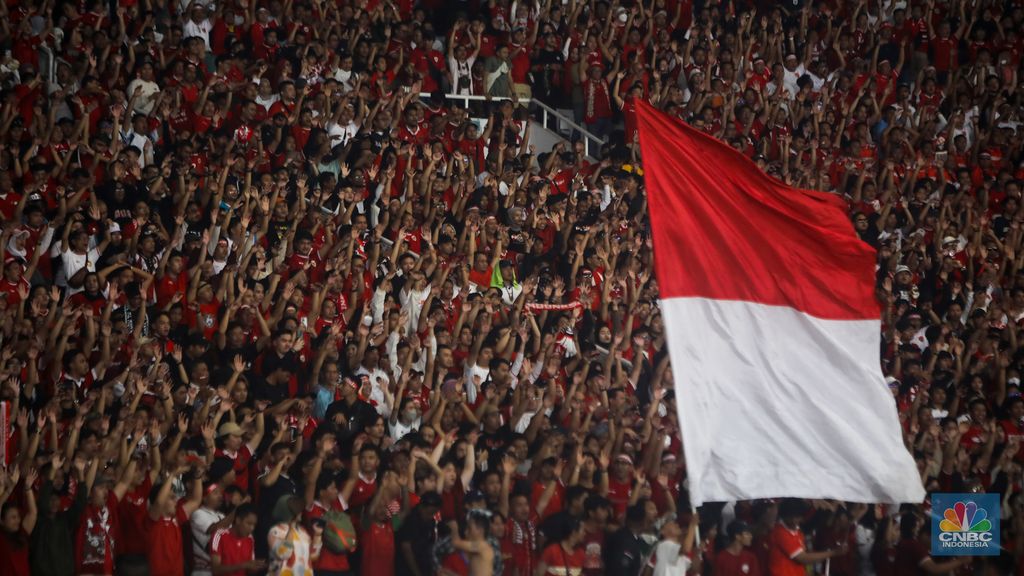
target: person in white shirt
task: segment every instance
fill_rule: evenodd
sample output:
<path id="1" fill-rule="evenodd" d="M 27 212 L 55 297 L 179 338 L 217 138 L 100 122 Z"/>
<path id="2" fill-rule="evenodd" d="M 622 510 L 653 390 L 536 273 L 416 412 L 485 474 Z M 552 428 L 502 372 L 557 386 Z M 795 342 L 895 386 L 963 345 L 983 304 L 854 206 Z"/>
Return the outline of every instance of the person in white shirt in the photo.
<path id="1" fill-rule="evenodd" d="M 183 26 L 183 39 L 198 37 L 204 41 L 205 50 L 208 52 L 211 50 L 209 36 L 213 26 L 212 22 L 207 18 L 206 9 L 202 4 L 193 4 L 190 14 L 190 18 Z"/>
<path id="2" fill-rule="evenodd" d="M 156 102 L 156 98 L 161 90 L 159 84 L 155 83 L 153 65 L 149 62 L 145 62 L 139 67 L 139 76 L 131 80 L 126 88 L 126 92 L 132 103 L 132 111 L 141 114 L 148 116 L 152 114 Z"/>
<path id="3" fill-rule="evenodd" d="M 796 54 L 790 54 L 785 57 L 783 66 L 784 70 L 783 75 L 783 84 L 788 94 L 788 99 L 793 99 L 799 91 L 797 82 L 806 72 L 804 65 L 799 62 Z"/>
<path id="4" fill-rule="evenodd" d="M 358 376 L 366 376 L 370 385 L 369 399 L 376 403 L 375 407 L 380 416 L 389 417 L 391 408 L 389 390 L 390 379 L 387 373 L 379 367 L 379 351 L 369 348 L 364 355 L 363 363 L 354 374 Z"/>
<path id="5" fill-rule="evenodd" d="M 190 515 L 190 523 L 194 561 L 192 576 L 212 576 L 212 571 L 208 545 L 212 536 L 218 529 L 224 528 L 231 523 L 225 521 L 225 514 L 220 511 L 223 503 L 223 487 L 215 482 L 204 487 L 203 504 Z"/>
<path id="6" fill-rule="evenodd" d="M 130 129 L 121 133 L 122 140 L 126 147 L 136 147 L 139 151 L 138 163 L 141 169 L 153 162 L 153 143 L 151 138 L 147 132 L 148 126 L 148 121 L 147 117 L 140 114 L 134 117 Z"/>
<path id="7" fill-rule="evenodd" d="M 451 92 L 456 94 L 467 95 L 473 95 L 472 68 L 480 51 L 482 28 L 477 28 L 468 34 L 472 43 L 472 49 L 471 53 L 465 46 L 456 43 L 456 34 L 463 22 L 458 22 L 453 29 L 449 39 L 447 57 L 449 69 L 452 81 Z"/>
<path id="8" fill-rule="evenodd" d="M 358 132 L 362 123 L 356 117 L 355 110 L 352 104 L 345 104 L 340 107 L 336 114 L 327 125 L 328 135 L 331 141 L 332 148 L 336 146 L 345 146 Z"/>
<path id="9" fill-rule="evenodd" d="M 332 78 L 341 84 L 341 90 L 343 94 L 350 92 L 354 89 L 359 78 L 359 74 L 352 70 L 354 61 L 351 55 L 347 54 L 340 57 L 337 67 L 332 72 L 329 77 Z"/>
<path id="10" fill-rule="evenodd" d="M 420 402 L 417 398 L 406 397 L 398 401 L 398 409 L 392 411 L 389 421 L 389 425 L 390 435 L 392 439 L 396 443 L 409 433 L 419 430 L 422 424 L 422 415 Z"/>
<path id="11" fill-rule="evenodd" d="M 65 283 L 68 289 L 67 297 L 82 291 L 85 277 L 89 272 L 96 272 L 96 262 L 104 252 L 110 240 L 108 231 L 101 243 L 94 248 L 90 248 L 90 236 L 85 230 L 81 228 L 73 232 L 68 232 L 62 242 L 60 254 Z"/>
<path id="12" fill-rule="evenodd" d="M 662 539 L 656 546 L 653 554 L 648 565 L 653 569 L 653 576 L 684 576 L 694 563 L 688 556 L 692 550 L 699 518 L 698 514 L 693 514 L 689 527 L 685 534 L 682 529 L 676 521 L 667 522 L 661 529 Z"/>

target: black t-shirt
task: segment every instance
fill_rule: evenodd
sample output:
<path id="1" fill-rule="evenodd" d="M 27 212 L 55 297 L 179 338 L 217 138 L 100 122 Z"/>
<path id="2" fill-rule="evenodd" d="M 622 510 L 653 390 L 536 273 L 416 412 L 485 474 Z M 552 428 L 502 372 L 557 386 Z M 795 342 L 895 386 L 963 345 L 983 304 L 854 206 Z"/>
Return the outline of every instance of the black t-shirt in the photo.
<path id="1" fill-rule="evenodd" d="M 289 398 L 289 383 L 269 384 L 263 377 L 253 376 L 250 379 L 250 387 L 251 395 L 254 400 L 264 400 L 268 401 L 272 404 L 277 404 Z"/>
<path id="2" fill-rule="evenodd" d="M 429 574 L 433 572 L 432 561 L 433 546 L 437 539 L 437 524 L 434 518 L 424 519 L 418 508 L 412 511 L 396 535 L 396 552 L 395 573 L 400 576 L 411 575 L 416 573 L 407 565 L 405 555 L 401 552 L 403 544 L 407 543 L 411 546 L 420 574 Z"/>
<path id="3" fill-rule="evenodd" d="M 232 347 L 228 346 L 219 352 L 219 359 L 222 366 L 231 366 L 236 355 L 240 355 L 246 363 L 252 364 L 258 356 L 258 351 L 255 344 L 251 343 L 247 343 L 240 347 Z"/>
<path id="4" fill-rule="evenodd" d="M 297 495 L 297 486 L 293 480 L 282 473 L 274 484 L 267 486 L 260 485 L 260 491 L 258 503 L 258 521 L 257 534 L 266 534 L 274 524 L 273 515 L 274 507 L 281 496 L 288 495 Z M 257 557 L 266 557 L 267 549 L 267 538 L 256 538 L 256 547 Z"/>
<path id="5" fill-rule="evenodd" d="M 270 375 L 276 370 L 283 370 L 293 374 L 297 373 L 301 370 L 302 366 L 297 353 L 290 350 L 281 357 L 274 350 L 270 350 L 263 355 L 259 360 L 258 372 L 264 376 Z"/>
<path id="6" fill-rule="evenodd" d="M 375 420 L 377 416 L 376 410 L 369 404 L 362 400 L 356 400 L 351 406 L 344 400 L 339 400 L 330 404 L 326 410 L 325 419 L 330 422 L 334 422 L 334 417 L 338 414 L 344 415 L 347 421 L 347 432 L 351 435 L 355 435 L 361 433 L 363 429 Z M 340 427 L 343 431 L 345 427 Z"/>
<path id="7" fill-rule="evenodd" d="M 485 448 L 491 453 L 494 453 L 507 445 L 511 438 L 511 431 L 508 425 L 504 424 L 493 433 L 482 432 L 479 437 L 478 446 Z"/>
<path id="8" fill-rule="evenodd" d="M 633 576 L 640 573 L 643 566 L 643 551 L 639 537 L 632 532 L 628 527 L 623 527 L 610 536 L 604 547 L 604 560 L 607 576 Z"/>

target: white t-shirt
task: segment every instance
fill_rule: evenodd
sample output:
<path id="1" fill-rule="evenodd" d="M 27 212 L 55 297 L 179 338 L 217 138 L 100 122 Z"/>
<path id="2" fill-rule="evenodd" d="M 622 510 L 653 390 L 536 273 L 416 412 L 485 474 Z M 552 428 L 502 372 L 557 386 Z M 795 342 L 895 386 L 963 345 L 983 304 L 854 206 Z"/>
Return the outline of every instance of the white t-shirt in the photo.
<path id="1" fill-rule="evenodd" d="M 422 417 L 419 417 L 408 425 L 403 424 L 400 418 L 390 428 L 390 434 L 393 441 L 397 442 L 406 435 L 419 430 L 422 424 Z"/>
<path id="2" fill-rule="evenodd" d="M 343 126 L 337 123 L 329 123 L 327 126 L 327 131 L 331 141 L 331 146 L 344 145 L 359 132 L 359 126 L 351 120 L 348 124 Z"/>
<path id="3" fill-rule="evenodd" d="M 653 576 L 684 576 L 691 565 L 691 560 L 685 556 L 680 555 L 681 544 L 667 540 L 659 543 L 656 548 L 652 560 L 654 569 Z"/>
<path id="4" fill-rule="evenodd" d="M 370 401 L 376 402 L 375 408 L 380 415 L 386 417 L 390 416 L 390 408 L 386 403 L 383 388 L 389 387 L 390 383 L 390 379 L 386 372 L 376 367 L 372 372 L 364 367 L 360 367 L 355 373 L 356 376 L 368 375 L 371 385 Z"/>
<path id="5" fill-rule="evenodd" d="M 208 53 L 210 49 L 209 35 L 213 26 L 210 20 L 206 19 L 197 23 L 190 19 L 183 25 L 183 38 L 186 39 L 194 37 L 199 37 L 204 41 L 205 49 Z"/>
<path id="6" fill-rule="evenodd" d="M 453 89 L 457 94 L 468 95 L 472 95 L 473 91 L 471 70 L 477 58 L 470 56 L 464 61 L 460 62 L 454 57 L 449 57 L 448 64 L 452 79 Z M 462 82 L 462 87 L 460 87 L 460 79 Z"/>
<path id="7" fill-rule="evenodd" d="M 792 100 L 799 91 L 797 84 L 798 79 L 805 74 L 806 70 L 803 64 L 799 64 L 793 71 L 784 68 L 783 84 L 789 93 L 789 98 Z"/>
<path id="8" fill-rule="evenodd" d="M 212 574 L 208 546 L 212 534 L 208 533 L 210 526 L 222 520 L 225 516 L 221 512 L 209 509 L 205 507 L 200 507 L 193 512 L 190 518 L 190 524 L 192 536 L 195 565 L 192 576 L 204 576 Z"/>
<path id="9" fill-rule="evenodd" d="M 478 390 L 487 379 L 489 375 L 489 368 L 474 364 L 466 368 L 465 375 L 465 381 L 464 385 L 467 394 L 466 401 L 471 404 L 475 404 Z"/>
<path id="10" fill-rule="evenodd" d="M 258 95 L 255 100 L 256 103 L 265 108 L 265 110 L 269 112 L 270 108 L 279 100 L 279 95 L 273 94 L 267 97 L 263 97 L 262 95 Z"/>
<path id="11" fill-rule="evenodd" d="M 151 114 L 154 108 L 156 95 L 160 92 L 160 88 L 158 84 L 152 81 L 147 81 L 140 78 L 136 78 L 131 81 L 125 91 L 130 98 L 137 86 L 141 88 L 140 97 L 135 100 L 133 111 L 147 115 Z"/>
<path id="12" fill-rule="evenodd" d="M 90 248 L 85 255 L 79 255 L 70 249 L 61 253 L 61 257 L 64 274 L 65 282 L 76 274 L 80 269 L 85 268 L 90 272 L 96 272 L 96 262 L 101 255 L 94 248 Z M 84 291 L 83 287 L 74 288 L 68 285 L 68 296 Z"/>

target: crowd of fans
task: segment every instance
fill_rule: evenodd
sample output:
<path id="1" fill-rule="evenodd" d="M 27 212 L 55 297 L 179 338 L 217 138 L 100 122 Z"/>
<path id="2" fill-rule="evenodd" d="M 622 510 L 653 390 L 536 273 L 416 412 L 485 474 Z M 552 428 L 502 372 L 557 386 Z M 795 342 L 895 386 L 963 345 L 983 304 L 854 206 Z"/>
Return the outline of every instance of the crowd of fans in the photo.
<path id="1" fill-rule="evenodd" d="M 0 293 L 0 503 L 0 575 L 310 575 L 805 575 L 1024 574 L 1023 403 L 1024 244 L 1021 72 L 1024 9 L 1019 1 L 959 0 L 769 2 L 438 0 L 177 0 L 17 0 L 0 3 L 0 213 L 4 254 Z M 894 506 L 792 500 L 727 503 L 691 510 L 652 255 L 634 106 L 641 99 L 723 140 L 786 183 L 845 195 L 857 233 L 878 250 L 878 294 L 884 310 L 880 357 L 928 491 L 999 493 L 1002 503 L 1002 556 L 990 558 L 929 557 L 930 504 Z M 564 110 L 606 145 L 585 150 L 580 136 L 545 151 L 530 144 L 533 100 Z M 459 103 L 444 94 L 484 97 Z"/>

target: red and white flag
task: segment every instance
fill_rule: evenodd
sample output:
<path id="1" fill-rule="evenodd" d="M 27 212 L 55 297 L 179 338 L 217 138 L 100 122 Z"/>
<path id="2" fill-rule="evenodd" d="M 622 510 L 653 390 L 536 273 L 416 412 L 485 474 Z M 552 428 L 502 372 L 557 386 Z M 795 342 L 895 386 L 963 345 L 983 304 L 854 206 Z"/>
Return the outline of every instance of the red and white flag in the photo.
<path id="1" fill-rule="evenodd" d="M 677 396 L 692 503 L 778 497 L 800 497 L 865 502 L 920 502 L 925 494 L 914 461 L 903 444 L 896 404 L 880 369 L 880 310 L 874 295 L 875 250 L 858 239 L 840 198 L 825 193 L 793 189 L 767 176 L 734 149 L 643 104 L 638 107 L 639 132 L 655 252 L 655 264 Z"/>

